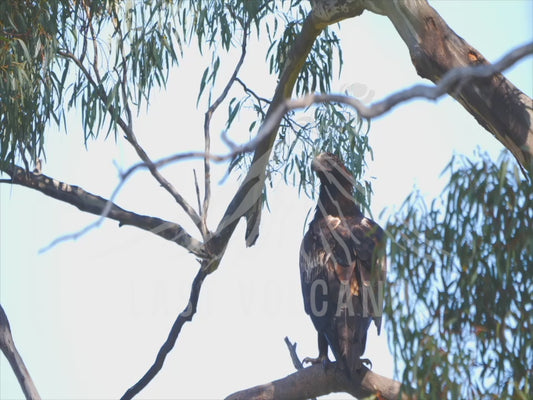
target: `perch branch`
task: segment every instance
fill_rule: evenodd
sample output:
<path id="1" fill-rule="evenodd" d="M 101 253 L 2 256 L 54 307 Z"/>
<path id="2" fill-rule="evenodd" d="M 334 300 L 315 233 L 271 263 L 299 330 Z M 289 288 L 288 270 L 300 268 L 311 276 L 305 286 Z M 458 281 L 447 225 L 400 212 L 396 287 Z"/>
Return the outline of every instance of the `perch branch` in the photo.
<path id="1" fill-rule="evenodd" d="M 292 362 L 294 366 L 297 371 L 304 369 L 304 367 L 298 356 L 296 352 L 297 343 L 291 343 L 288 337 L 285 337 L 284 340 L 287 346 L 291 359 Z M 309 400 L 316 400 L 316 398 L 312 398 Z"/>
<path id="2" fill-rule="evenodd" d="M 401 383 L 379 375 L 364 367 L 349 380 L 342 368 L 337 367 L 334 362 L 325 369 L 322 365 L 317 364 L 300 370 L 283 378 L 234 393 L 228 396 L 225 400 L 304 400 L 329 394 L 335 392 L 345 392 L 357 398 L 364 398 L 374 395 L 385 400 L 399 400 L 401 391 Z M 401 400 L 409 399 L 406 395 L 402 394 Z"/>

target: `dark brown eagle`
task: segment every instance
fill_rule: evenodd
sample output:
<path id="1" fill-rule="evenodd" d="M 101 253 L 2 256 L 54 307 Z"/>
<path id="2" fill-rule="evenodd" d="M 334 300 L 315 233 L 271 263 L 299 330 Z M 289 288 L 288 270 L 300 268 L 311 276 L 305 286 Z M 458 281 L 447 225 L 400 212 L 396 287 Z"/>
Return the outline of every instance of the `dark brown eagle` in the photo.
<path id="1" fill-rule="evenodd" d="M 325 366 L 328 362 L 328 345 L 337 362 L 350 375 L 361 367 L 361 357 L 365 349 L 368 328 L 373 319 L 379 334 L 381 326 L 383 287 L 386 272 L 384 232 L 374 221 L 365 217 L 354 200 L 354 178 L 337 156 L 329 153 L 321 153 L 312 161 L 312 168 L 320 180 L 320 192 L 315 214 L 303 239 L 300 251 L 300 267 L 301 281 L 305 310 L 310 316 L 318 334 L 319 358 L 305 360 L 314 363 L 322 362 Z"/>

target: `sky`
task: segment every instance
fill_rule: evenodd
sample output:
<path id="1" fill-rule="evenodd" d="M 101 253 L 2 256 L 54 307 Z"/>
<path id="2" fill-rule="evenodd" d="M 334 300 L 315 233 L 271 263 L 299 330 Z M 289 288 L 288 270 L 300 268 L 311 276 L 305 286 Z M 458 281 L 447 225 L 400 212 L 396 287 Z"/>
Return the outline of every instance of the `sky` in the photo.
<path id="1" fill-rule="evenodd" d="M 175 318 L 184 307 L 198 265 L 193 256 L 172 243 L 130 226 L 120 228 L 111 220 L 76 241 L 63 243 L 42 254 L 38 251 L 58 236 L 79 230 L 96 218 L 29 189 L 1 184 L 0 189 L 0 301 L 9 318 L 15 342 L 43 399 L 107 399 L 120 397 L 151 365 Z M 214 399 L 294 372 L 283 337 L 297 343 L 300 357 L 317 356 L 316 333 L 303 308 L 298 271 L 298 252 L 307 213 L 314 208 L 314 202 L 277 178 L 270 193 L 269 210 L 264 210 L 259 238 L 254 248 L 244 248 L 244 223 L 239 224 L 219 269 L 207 278 L 203 286 L 198 311 L 192 322 L 185 325 L 161 372 L 138 398 L 165 399 Z M 439 194 L 446 180 L 439 175 L 454 153 L 472 156 L 478 146 L 496 157 L 503 147 L 452 99 L 447 98 L 434 102 L 415 100 L 372 122 L 369 136 L 375 155 L 366 172 L 375 189 L 371 212 L 382 226 L 387 220 L 379 215 L 386 206 L 393 211 L 415 187 L 430 199 Z M 417 76 L 406 47 L 387 19 L 367 12 L 361 16 L 339 24 L 345 62 L 341 76 L 333 83 L 333 91 L 340 92 L 350 86 L 359 88 L 362 97 L 372 102 L 416 83 L 430 83 Z M 186 150 L 202 150 L 203 109 L 194 107 L 201 75 L 209 60 L 191 51 L 171 76 L 166 92 L 156 93 L 147 112 L 134 123 L 139 140 L 153 159 Z M 138 160 L 126 142 L 98 139 L 84 148 L 79 116 L 72 112 L 68 134 L 51 130 L 47 138 L 47 157 L 43 173 L 107 198 L 119 181 L 115 164 L 125 169 Z M 432 1 L 431 3 L 452 28 L 490 61 L 496 61 L 508 50 L 533 39 L 533 0 Z M 136 212 L 176 221 L 199 237 L 181 210 L 145 171 L 134 175 L 115 200 L 122 207 Z M 243 80 L 267 98 L 272 94 L 277 77 L 269 76 L 264 58 L 267 43 L 257 43 L 243 67 Z M 239 183 L 236 175 L 223 181 L 225 164 L 214 167 L 212 208 L 208 217 L 213 230 Z M 193 168 L 202 171 L 199 162 L 188 161 L 165 168 L 163 173 L 191 203 L 195 204 Z M 372 326 L 366 356 L 372 360 L 374 372 L 393 377 L 393 359 L 388 350 L 386 331 L 378 338 Z M 533 62 L 531 56 L 504 74 L 527 95 L 533 96 Z M 0 355 L 0 399 L 20 399 L 23 395 L 5 358 Z M 247 140 L 236 128 L 228 133 L 236 141 Z M 226 115 L 223 110 L 213 123 L 220 125 Z M 213 151 L 226 152 L 226 147 L 216 143 Z M 338 394 L 324 398 L 347 398 Z"/>

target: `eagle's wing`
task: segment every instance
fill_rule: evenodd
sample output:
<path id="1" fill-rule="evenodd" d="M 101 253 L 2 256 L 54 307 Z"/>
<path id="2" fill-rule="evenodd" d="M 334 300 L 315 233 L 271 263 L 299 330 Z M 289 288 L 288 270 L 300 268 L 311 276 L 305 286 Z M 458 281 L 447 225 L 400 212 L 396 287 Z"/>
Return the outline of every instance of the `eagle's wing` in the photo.
<path id="1" fill-rule="evenodd" d="M 381 328 L 381 319 L 383 308 L 384 285 L 386 278 L 386 253 L 385 237 L 384 233 L 377 223 L 368 218 L 362 217 L 351 224 L 352 241 L 357 265 L 357 272 L 354 276 L 358 281 L 360 288 L 359 294 L 362 298 L 362 302 L 364 314 L 373 317 L 379 335 Z"/>
<path id="2" fill-rule="evenodd" d="M 337 309 L 338 296 L 340 289 L 340 282 L 336 275 L 333 238 L 331 232 L 331 220 L 329 226 L 327 219 L 320 222 L 313 221 L 305 235 L 300 250 L 300 266 L 301 282 L 305 311 L 310 317 L 319 335 L 319 348 L 320 352 L 318 360 L 327 358 L 327 349 L 320 346 L 321 341 L 325 340 L 331 349 L 336 360 L 342 362 L 343 358 L 335 320 L 335 316 Z"/>
<path id="3" fill-rule="evenodd" d="M 329 283 L 327 262 L 330 256 L 324 249 L 312 223 L 305 235 L 300 248 L 300 273 L 305 312 L 312 317 L 311 318 L 315 327 L 319 332 L 324 330 L 328 315 L 329 287 Z"/>

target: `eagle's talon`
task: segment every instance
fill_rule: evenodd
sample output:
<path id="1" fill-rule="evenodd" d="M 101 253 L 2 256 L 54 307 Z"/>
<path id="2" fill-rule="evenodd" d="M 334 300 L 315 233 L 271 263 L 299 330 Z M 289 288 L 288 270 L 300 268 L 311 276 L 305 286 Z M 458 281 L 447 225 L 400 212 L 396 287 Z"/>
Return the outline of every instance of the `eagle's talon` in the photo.
<path id="1" fill-rule="evenodd" d="M 362 366 L 366 366 L 369 370 L 370 368 L 371 370 L 373 365 L 371 360 L 367 358 L 361 358 L 360 361 L 360 369 Z"/>
<path id="2" fill-rule="evenodd" d="M 304 364 L 309 363 L 313 365 L 318 364 L 322 364 L 323 369 L 326 370 L 328 366 L 331 362 L 328 357 L 326 357 L 320 356 L 315 358 L 307 357 L 302 360 L 302 364 Z"/>

